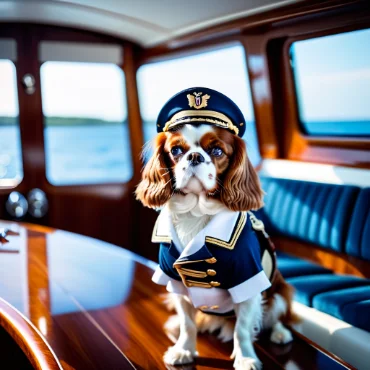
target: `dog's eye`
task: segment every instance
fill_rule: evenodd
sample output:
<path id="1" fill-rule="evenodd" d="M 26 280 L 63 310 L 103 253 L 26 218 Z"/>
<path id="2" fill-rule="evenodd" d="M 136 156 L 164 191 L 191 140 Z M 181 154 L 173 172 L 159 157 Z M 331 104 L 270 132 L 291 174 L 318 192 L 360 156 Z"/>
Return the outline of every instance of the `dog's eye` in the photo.
<path id="1" fill-rule="evenodd" d="M 220 157 L 223 153 L 222 149 L 218 147 L 215 147 L 211 149 L 209 153 L 211 155 L 215 157 Z"/>
<path id="2" fill-rule="evenodd" d="M 181 147 L 177 146 L 176 146 L 172 148 L 171 151 L 172 155 L 177 156 L 183 153 L 183 151 Z"/>

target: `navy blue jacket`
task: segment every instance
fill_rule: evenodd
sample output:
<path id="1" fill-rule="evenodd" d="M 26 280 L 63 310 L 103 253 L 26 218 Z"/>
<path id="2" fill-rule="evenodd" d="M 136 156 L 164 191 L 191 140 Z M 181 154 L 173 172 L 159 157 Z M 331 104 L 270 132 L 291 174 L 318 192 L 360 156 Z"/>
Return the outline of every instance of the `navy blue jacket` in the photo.
<path id="1" fill-rule="evenodd" d="M 215 216 L 209 223 L 186 247 L 182 252 L 176 245 L 177 237 L 168 215 L 160 215 L 153 233 L 152 242 L 160 242 L 159 267 L 152 279 L 159 284 L 166 285 L 168 290 L 176 293 L 187 294 L 196 297 L 197 302 L 193 302 L 195 307 L 208 307 L 207 302 L 201 302 L 199 288 L 206 288 L 201 291 L 218 304 L 211 306 L 219 308 L 223 306 L 222 311 L 226 311 L 226 306 L 232 309 L 229 305 L 221 305 L 227 297 L 231 297 L 230 303 L 239 303 L 252 297 L 269 288 L 270 282 L 262 268 L 260 247 L 258 239 L 251 222 L 250 218 L 246 212 L 235 212 L 227 211 Z M 178 282 L 187 289 L 180 288 Z M 219 295 L 218 299 L 211 296 Z"/>

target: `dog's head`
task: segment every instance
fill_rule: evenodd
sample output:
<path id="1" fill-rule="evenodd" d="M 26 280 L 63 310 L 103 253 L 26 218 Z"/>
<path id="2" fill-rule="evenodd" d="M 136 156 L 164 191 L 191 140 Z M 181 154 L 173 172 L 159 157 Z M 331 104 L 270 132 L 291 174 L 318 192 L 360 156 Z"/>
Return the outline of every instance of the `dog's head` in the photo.
<path id="1" fill-rule="evenodd" d="M 141 181 L 136 190 L 136 196 L 146 207 L 157 208 L 162 206 L 176 193 L 193 193 L 198 194 L 203 193 L 222 202 L 229 209 L 235 211 L 245 211 L 262 207 L 262 192 L 257 174 L 248 158 L 244 141 L 229 130 L 205 124 L 193 125 L 186 124 L 173 131 L 159 133 L 155 139 L 154 148 L 154 153 L 144 168 Z"/>

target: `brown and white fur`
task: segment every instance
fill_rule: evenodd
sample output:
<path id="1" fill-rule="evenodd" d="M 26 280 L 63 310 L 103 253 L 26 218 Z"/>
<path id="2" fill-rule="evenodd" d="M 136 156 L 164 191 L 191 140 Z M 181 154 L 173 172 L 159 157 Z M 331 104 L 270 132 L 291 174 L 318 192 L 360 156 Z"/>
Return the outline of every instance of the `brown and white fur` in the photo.
<path id="1" fill-rule="evenodd" d="M 183 248 L 207 224 L 214 214 L 225 208 L 235 211 L 246 211 L 263 207 L 262 198 L 263 194 L 258 177 L 248 158 L 244 141 L 227 130 L 203 124 L 197 126 L 185 125 L 173 132 L 161 133 L 156 136 L 153 155 L 144 168 L 141 181 L 136 190 L 137 197 L 145 206 L 157 209 L 165 205 L 169 207 L 176 232 Z M 278 273 L 273 285 L 269 290 L 273 293 L 265 300 L 262 294 L 234 306 L 236 322 L 221 317 L 204 314 L 196 310 L 185 296 L 171 294 L 170 303 L 177 311 L 177 316 L 169 319 L 165 326 L 167 333 L 177 342 L 164 354 L 164 361 L 171 365 L 190 363 L 197 354 L 196 347 L 197 332 L 221 330 L 219 336 L 224 341 L 234 338 L 234 348 L 232 356 L 235 369 L 260 369 L 261 364 L 253 348 L 253 342 L 259 329 L 272 329 L 270 340 L 275 343 L 284 344 L 292 340 L 291 332 L 284 325 L 291 324 L 296 320 L 291 308 L 292 289 Z"/>

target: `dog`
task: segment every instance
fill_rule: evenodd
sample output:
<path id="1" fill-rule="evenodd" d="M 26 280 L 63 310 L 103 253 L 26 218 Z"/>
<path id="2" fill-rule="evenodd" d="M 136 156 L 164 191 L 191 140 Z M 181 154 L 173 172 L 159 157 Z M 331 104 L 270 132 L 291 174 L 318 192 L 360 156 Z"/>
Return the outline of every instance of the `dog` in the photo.
<path id="1" fill-rule="evenodd" d="M 219 336 L 223 341 L 234 339 L 233 359 L 235 369 L 260 369 L 262 365 L 254 350 L 253 343 L 260 329 L 271 329 L 271 342 L 285 344 L 294 339 L 288 327 L 298 320 L 292 310 L 293 288 L 286 283 L 279 272 L 275 271 L 272 286 L 262 267 L 258 241 L 253 230 L 253 216 L 248 212 L 263 207 L 263 193 L 258 176 L 247 155 L 245 143 L 231 126 L 222 126 L 226 118 L 215 125 L 206 120 L 210 113 L 196 113 L 202 116 L 196 120 L 181 117 L 180 121 L 168 130 L 169 121 L 158 124 L 159 132 L 155 139 L 153 154 L 143 169 L 141 181 L 136 190 L 136 197 L 144 206 L 155 209 L 161 209 L 153 234 L 153 241 L 161 243 L 158 267 L 152 281 L 165 286 L 170 293 L 169 305 L 175 308 L 178 316 L 169 319 L 165 326 L 167 333 L 177 342 L 164 353 L 164 363 L 171 365 L 191 363 L 197 355 L 196 338 L 198 332 L 221 330 Z M 195 87 L 186 91 L 190 106 L 189 92 L 201 90 Z M 202 88 L 214 96 L 219 92 Z M 235 315 L 236 321 L 224 317 Z M 195 97 L 200 96 L 197 91 Z"/>

